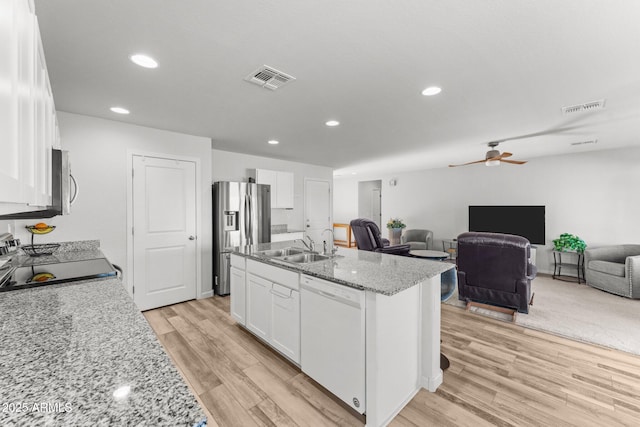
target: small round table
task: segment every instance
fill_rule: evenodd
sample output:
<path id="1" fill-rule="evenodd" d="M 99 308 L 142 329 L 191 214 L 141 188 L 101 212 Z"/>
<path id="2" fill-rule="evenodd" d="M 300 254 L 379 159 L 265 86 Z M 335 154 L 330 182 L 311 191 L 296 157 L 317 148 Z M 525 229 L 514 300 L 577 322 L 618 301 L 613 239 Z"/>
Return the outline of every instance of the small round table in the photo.
<path id="1" fill-rule="evenodd" d="M 414 257 L 431 259 L 438 260 L 444 260 L 449 258 L 449 253 L 440 251 L 432 250 L 412 250 L 408 253 Z"/>

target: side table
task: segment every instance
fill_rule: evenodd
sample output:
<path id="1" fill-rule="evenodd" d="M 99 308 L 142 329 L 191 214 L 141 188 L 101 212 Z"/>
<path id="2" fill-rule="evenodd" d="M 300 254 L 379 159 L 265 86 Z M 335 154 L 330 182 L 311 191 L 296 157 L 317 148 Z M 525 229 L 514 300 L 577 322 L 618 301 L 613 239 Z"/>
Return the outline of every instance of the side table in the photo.
<path id="1" fill-rule="evenodd" d="M 443 251 L 448 253 L 450 259 L 455 259 L 457 256 L 457 239 L 443 239 L 442 241 L 442 245 Z"/>
<path id="2" fill-rule="evenodd" d="M 577 278 L 577 284 L 585 282 L 586 284 L 584 264 L 584 252 L 566 251 L 561 251 L 553 250 L 554 268 L 553 279 L 575 282 Z M 561 270 L 564 268 L 569 270 L 568 274 L 563 274 Z M 563 261 L 563 254 L 565 258 Z"/>

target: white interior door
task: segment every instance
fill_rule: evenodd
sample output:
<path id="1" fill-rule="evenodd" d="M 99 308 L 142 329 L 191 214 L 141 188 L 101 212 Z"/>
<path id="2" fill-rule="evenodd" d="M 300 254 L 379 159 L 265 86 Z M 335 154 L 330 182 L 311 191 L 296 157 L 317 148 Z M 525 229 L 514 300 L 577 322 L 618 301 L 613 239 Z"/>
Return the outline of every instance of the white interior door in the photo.
<path id="1" fill-rule="evenodd" d="M 306 236 L 308 236 L 317 244 L 317 249 L 322 250 L 322 241 L 325 240 L 330 244 L 330 233 L 323 234 L 323 230 L 333 228 L 331 222 L 331 198 L 329 181 L 307 179 L 305 183 L 305 228 Z"/>
<path id="2" fill-rule="evenodd" d="M 381 223 L 381 188 L 374 188 L 371 192 L 371 219 L 377 224 L 378 228 L 382 230 Z"/>
<path id="3" fill-rule="evenodd" d="M 133 274 L 134 300 L 141 311 L 196 298 L 197 269 L 196 256 L 196 185 L 195 166 L 194 162 L 137 156 L 133 156 Z"/>

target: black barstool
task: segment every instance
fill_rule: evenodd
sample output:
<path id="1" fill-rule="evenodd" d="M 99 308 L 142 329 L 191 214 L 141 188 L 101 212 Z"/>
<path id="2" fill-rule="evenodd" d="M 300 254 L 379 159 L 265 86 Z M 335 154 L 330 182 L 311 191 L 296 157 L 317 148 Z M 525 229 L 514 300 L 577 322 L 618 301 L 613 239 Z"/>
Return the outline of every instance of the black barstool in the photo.
<path id="1" fill-rule="evenodd" d="M 444 302 L 451 298 L 455 291 L 457 282 L 457 277 L 456 268 L 448 270 L 441 274 L 441 302 Z M 450 365 L 450 362 L 446 356 L 440 352 L 440 366 L 442 370 L 448 369 Z"/>

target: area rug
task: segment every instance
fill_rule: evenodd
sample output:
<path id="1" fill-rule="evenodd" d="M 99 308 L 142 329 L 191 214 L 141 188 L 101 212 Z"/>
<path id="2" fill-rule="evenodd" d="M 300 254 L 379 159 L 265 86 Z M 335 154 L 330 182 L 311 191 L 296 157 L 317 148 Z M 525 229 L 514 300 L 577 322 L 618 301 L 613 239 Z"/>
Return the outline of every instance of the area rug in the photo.
<path id="1" fill-rule="evenodd" d="M 521 326 L 551 333 L 572 339 L 604 346 L 640 355 L 640 340 L 636 338 L 640 327 L 640 300 L 633 300 L 604 292 L 586 285 L 555 280 L 548 276 L 539 275 L 532 283 L 532 290 L 535 294 L 533 304 L 529 308 L 529 314 L 518 313 L 515 323 Z M 471 309 L 474 313 L 510 322 L 512 317 L 493 311 L 475 307 Z M 466 304 L 458 299 L 457 291 L 444 303 L 464 308 Z"/>

